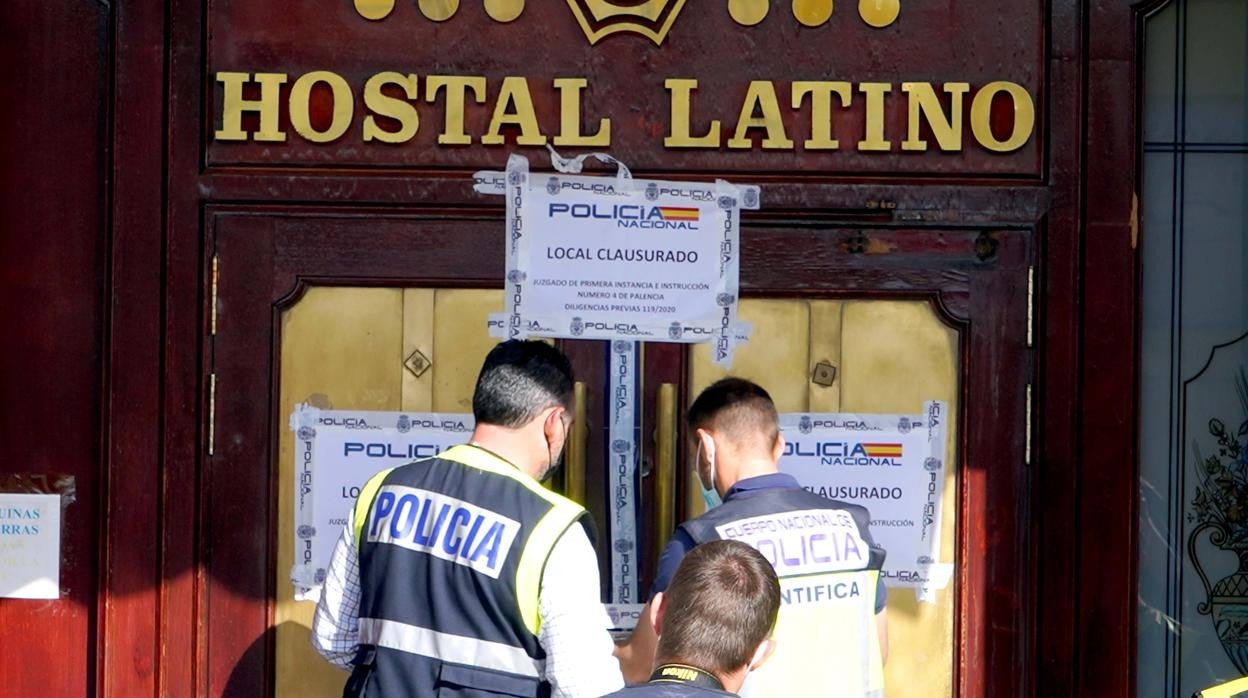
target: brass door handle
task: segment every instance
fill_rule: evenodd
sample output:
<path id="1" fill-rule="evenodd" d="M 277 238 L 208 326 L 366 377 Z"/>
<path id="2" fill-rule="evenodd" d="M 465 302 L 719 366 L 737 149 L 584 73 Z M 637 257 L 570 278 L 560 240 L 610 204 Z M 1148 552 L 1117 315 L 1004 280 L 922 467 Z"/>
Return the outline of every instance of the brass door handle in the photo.
<path id="1" fill-rule="evenodd" d="M 655 559 L 657 561 L 667 540 L 675 530 L 675 489 L 677 441 L 678 426 L 677 419 L 676 396 L 677 392 L 675 384 L 665 383 L 658 386 L 656 417 L 657 424 L 656 439 L 655 523 L 658 528 L 655 537 L 656 544 Z"/>
<path id="2" fill-rule="evenodd" d="M 573 426 L 568 438 L 564 479 L 564 492 L 565 496 L 580 504 L 585 505 L 587 459 L 588 427 L 586 416 L 586 387 L 584 382 L 575 382 L 573 400 Z"/>

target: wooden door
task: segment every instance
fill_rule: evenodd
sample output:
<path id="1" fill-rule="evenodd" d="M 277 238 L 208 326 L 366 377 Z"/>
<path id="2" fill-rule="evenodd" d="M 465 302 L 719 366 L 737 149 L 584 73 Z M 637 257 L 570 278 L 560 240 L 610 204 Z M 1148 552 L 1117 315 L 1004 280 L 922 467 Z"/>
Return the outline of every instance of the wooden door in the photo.
<path id="1" fill-rule="evenodd" d="M 209 403 L 214 416 L 200 490 L 201 575 L 198 607 L 200 690 L 207 695 L 332 695 L 340 690 L 344 676 L 315 659 L 307 644 L 311 604 L 294 602 L 287 578 L 294 552 L 286 545 L 293 506 L 285 485 L 289 480 L 289 437 L 285 423 L 294 402 L 308 401 L 342 409 L 394 409 L 467 411 L 476 371 L 489 346 L 484 317 L 474 317 L 498 292 L 503 244 L 495 223 L 444 220 L 400 213 L 292 214 L 213 209 L 208 216 L 211 233 L 205 259 L 215 266 L 215 311 L 205 346 Z M 436 357 L 436 367 L 417 380 L 402 365 L 415 349 Z M 480 332 L 461 332 L 474 319 Z M 461 316 L 472 317 L 462 323 L 445 320 Z"/>
<path id="2" fill-rule="evenodd" d="M 286 575 L 291 563 L 287 416 L 294 403 L 309 400 L 340 409 L 468 410 L 475 370 L 493 341 L 485 334 L 485 317 L 498 302 L 503 240 L 497 220 L 454 220 L 403 212 L 289 213 L 226 209 L 209 211 L 210 246 L 204 259 L 216 264 L 216 321 L 205 345 L 205 375 L 215 416 L 200 500 L 203 566 L 199 606 L 201 689 L 209 695 L 334 695 L 345 676 L 320 662 L 307 647 L 311 604 L 293 601 Z M 895 634 L 889 693 L 981 696 L 1026 694 L 1031 659 L 1026 639 L 1034 624 L 1029 578 L 1029 474 L 1024 465 L 1027 352 L 1027 235 L 1022 231 L 854 229 L 753 225 L 743 233 L 742 317 L 755 323 L 754 339 L 741 349 L 732 372 L 758 379 L 773 392 L 782 410 L 913 411 L 923 398 L 945 398 L 958 416 L 949 453 L 959 466 L 947 482 L 943 553 L 957 563 L 954 581 L 933 606 L 918 606 L 907 591 L 889 601 Z M 674 385 L 678 409 L 718 374 L 699 347 L 650 343 L 642 348 L 639 512 L 641 596 L 653 576 L 654 552 L 670 534 L 671 518 L 692 515 L 688 469 L 656 468 L 662 458 L 685 465 L 684 439 L 674 438 L 675 459 L 662 453 L 662 433 L 679 434 L 679 411 L 661 406 L 662 385 Z M 605 392 L 609 346 L 598 342 L 561 342 L 587 387 L 586 501 L 598 524 L 604 579 L 609 560 L 606 484 Z M 838 364 L 841 378 L 830 389 L 812 387 L 808 374 L 817 359 Z M 419 349 L 434 365 L 421 380 L 402 370 L 404 359 Z"/>

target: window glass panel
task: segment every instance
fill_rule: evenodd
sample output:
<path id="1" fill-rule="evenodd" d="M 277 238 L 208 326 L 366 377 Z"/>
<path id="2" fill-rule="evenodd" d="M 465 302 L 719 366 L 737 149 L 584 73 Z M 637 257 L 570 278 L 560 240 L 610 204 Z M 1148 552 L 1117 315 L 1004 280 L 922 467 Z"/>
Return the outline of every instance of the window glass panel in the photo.
<path id="1" fill-rule="evenodd" d="M 1140 485 L 1138 694 L 1142 696 L 1183 696 L 1248 673 L 1248 278 L 1248 104 L 1244 89 L 1248 66 L 1248 3 L 1225 0 L 1177 0 L 1149 17 L 1145 26 L 1142 202 L 1142 293 L 1140 419 Z M 1177 124 L 1178 142 L 1167 140 Z"/>
<path id="2" fill-rule="evenodd" d="M 1175 112 L 1177 88 L 1176 79 L 1176 50 L 1178 18 L 1177 5 L 1170 4 L 1153 15 L 1146 24 L 1143 56 L 1145 73 L 1148 77 L 1142 89 L 1144 118 L 1143 123 L 1143 134 L 1145 143 L 1159 142 L 1170 143 L 1176 139 Z"/>
<path id="3" fill-rule="evenodd" d="M 1142 289 L 1143 307 L 1141 355 L 1141 405 L 1169 406 L 1171 378 L 1170 313 L 1165 312 L 1172 300 L 1173 263 L 1176 256 L 1172 246 L 1163 242 L 1171 238 L 1174 211 L 1174 188 L 1178 179 L 1174 170 L 1178 158 L 1172 153 L 1145 153 L 1142 208 L 1145 243 L 1142 248 L 1144 274 L 1147 280 Z M 1171 461 L 1171 414 L 1169 410 L 1152 408 L 1140 411 L 1140 570 L 1165 570 L 1171 566 L 1168 531 L 1171 520 L 1168 474 Z M 1142 657 L 1167 657 L 1167 595 L 1170 578 L 1164 574 L 1141 574 L 1138 581 L 1141 610 L 1138 653 Z M 1139 662 L 1139 683 L 1140 687 L 1165 685 L 1168 667 L 1164 662 Z M 1156 695 L 1142 690 L 1140 695 Z"/>
<path id="4" fill-rule="evenodd" d="M 1248 31 L 1248 4 L 1241 0 L 1189 0 L 1185 21 L 1188 40 L 1185 76 L 1186 115 L 1185 120 L 1186 141 L 1190 143 L 1240 143 L 1248 136 L 1248 105 L 1245 101 L 1245 81 L 1248 76 L 1248 43 L 1244 40 Z"/>

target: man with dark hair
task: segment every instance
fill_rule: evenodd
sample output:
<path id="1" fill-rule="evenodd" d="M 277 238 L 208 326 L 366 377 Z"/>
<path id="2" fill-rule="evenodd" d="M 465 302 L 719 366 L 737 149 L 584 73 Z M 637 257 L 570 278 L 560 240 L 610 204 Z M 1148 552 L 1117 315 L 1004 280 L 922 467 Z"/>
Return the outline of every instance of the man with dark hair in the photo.
<path id="1" fill-rule="evenodd" d="M 364 485 L 331 560 L 313 624 L 314 647 L 332 664 L 353 668 L 343 696 L 599 696 L 622 686 L 608 630 L 610 622 L 600 600 L 597 556 L 583 527 L 585 509 L 539 485 L 557 466 L 568 435 L 573 381 L 570 363 L 560 351 L 540 341 L 507 341 L 493 348 L 484 362 L 472 400 L 476 425 L 469 443 L 449 449 L 438 456 L 378 473 Z"/>
<path id="2" fill-rule="evenodd" d="M 773 401 L 762 387 L 741 378 L 724 378 L 705 389 L 689 409 L 687 425 L 708 512 L 679 526 L 660 558 L 652 595 L 667 588 L 681 559 L 700 544 L 719 539 L 739 540 L 757 548 L 775 568 L 781 582 L 782 602 L 776 634 L 780 649 L 763 670 L 752 674 L 742 695 L 799 697 L 808 696 L 869 697 L 883 695 L 883 661 L 887 651 L 885 593 L 880 574 L 885 552 L 874 544 L 869 533 L 869 513 L 863 507 L 827 499 L 802 489 L 793 477 L 779 472 L 778 462 L 785 446 Z M 640 681 L 655 652 L 655 633 L 644 613 L 629 642 L 617 650 L 628 681 Z"/>
<path id="3" fill-rule="evenodd" d="M 745 543 L 719 540 L 696 547 L 684 557 L 665 591 L 657 593 L 648 610 L 649 620 L 658 635 L 656 665 L 647 684 L 626 688 L 608 698 L 681 698 L 703 696 L 734 696 L 750 672 L 761 667 L 776 646 L 769 638 L 774 627 L 780 605 L 780 586 L 774 569 L 762 555 Z"/>

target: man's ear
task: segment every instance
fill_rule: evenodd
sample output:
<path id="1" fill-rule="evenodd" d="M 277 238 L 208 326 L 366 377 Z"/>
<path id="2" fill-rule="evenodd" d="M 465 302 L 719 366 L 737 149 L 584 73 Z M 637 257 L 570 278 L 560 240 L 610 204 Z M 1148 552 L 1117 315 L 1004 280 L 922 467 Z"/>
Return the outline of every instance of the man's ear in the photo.
<path id="1" fill-rule="evenodd" d="M 560 434 L 562 414 L 566 411 L 564 408 L 556 406 L 548 409 L 543 420 L 543 429 L 545 437 L 548 441 L 553 441 Z"/>
<path id="2" fill-rule="evenodd" d="M 776 640 L 768 638 L 761 643 L 755 651 L 748 667 L 749 671 L 754 671 L 761 667 L 774 652 L 776 647 Z"/>
<path id="3" fill-rule="evenodd" d="M 701 448 L 702 455 L 706 458 L 707 462 L 713 461 L 715 454 L 715 442 L 712 433 L 707 428 L 699 428 L 695 431 L 694 436 Z M 698 467 L 702 467 L 699 462 Z"/>
<path id="4" fill-rule="evenodd" d="M 652 600 L 649 607 L 649 620 L 653 629 L 656 637 L 662 633 L 662 623 L 666 608 L 666 598 L 663 592 L 657 592 L 655 596 Z"/>
<path id="5" fill-rule="evenodd" d="M 772 455 L 773 461 L 778 462 L 783 454 L 786 442 L 782 434 L 778 434 L 776 440 Z"/>

